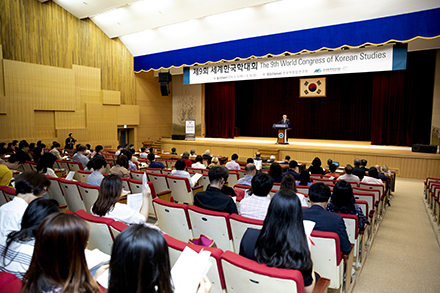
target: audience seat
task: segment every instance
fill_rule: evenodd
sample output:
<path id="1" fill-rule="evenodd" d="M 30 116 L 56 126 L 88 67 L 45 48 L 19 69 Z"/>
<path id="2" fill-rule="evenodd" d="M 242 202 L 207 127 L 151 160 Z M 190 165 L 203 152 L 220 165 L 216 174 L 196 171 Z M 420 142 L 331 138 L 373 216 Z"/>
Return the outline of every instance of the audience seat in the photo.
<path id="1" fill-rule="evenodd" d="M 309 192 L 309 188 L 310 188 L 309 186 L 305 186 L 297 185 L 297 192 L 305 195 L 308 196 Z"/>
<path id="2" fill-rule="evenodd" d="M 226 213 L 207 210 L 193 205 L 189 207 L 189 216 L 191 224 L 194 237 L 198 237 L 200 234 L 204 234 L 208 236 L 214 240 L 218 248 L 219 248 L 225 251 L 229 250 L 233 251 L 234 249 L 230 224 L 229 221 L 230 215 Z"/>
<path id="3" fill-rule="evenodd" d="M 199 191 L 203 191 L 203 186 L 194 186 L 192 189 L 190 186 L 189 180 L 188 178 L 166 175 L 167 182 L 169 187 L 170 187 L 171 193 L 173 197 L 175 202 L 180 202 L 192 205 L 194 201 L 194 195 Z"/>
<path id="4" fill-rule="evenodd" d="M 238 179 L 239 181 L 239 176 L 238 172 L 234 171 L 231 171 L 230 169 L 229 173 L 228 182 L 228 186 L 231 187 L 235 187 L 233 186 L 237 185 Z"/>
<path id="5" fill-rule="evenodd" d="M 22 281 L 15 276 L 14 274 L 6 272 L 0 271 L 0 292 L 11 293 L 20 293 L 22 289 Z"/>
<path id="6" fill-rule="evenodd" d="M 310 177 L 313 182 L 314 179 L 318 179 L 322 178 L 322 175 L 320 174 L 310 174 Z"/>
<path id="7" fill-rule="evenodd" d="M 90 234 L 88 243 L 87 248 L 91 250 L 97 248 L 101 251 L 105 253 L 110 255 L 114 239 L 112 234 L 110 230 L 110 226 L 115 220 L 108 218 L 95 216 L 88 213 L 84 210 L 77 210 L 75 213 L 76 215 L 84 220 L 89 224 L 90 228 Z"/>
<path id="8" fill-rule="evenodd" d="M 149 186 L 151 191 L 151 195 L 149 198 L 149 217 L 156 218 L 156 215 L 155 215 L 152 203 L 152 200 L 157 197 L 157 195 L 155 191 L 154 186 L 151 182 L 147 182 L 148 186 Z M 133 179 L 129 179 L 128 181 L 131 193 L 134 194 L 138 193 L 142 193 L 142 181 L 135 180 Z"/>
<path id="9" fill-rule="evenodd" d="M 236 293 L 250 292 L 255 293 L 280 292 L 304 292 L 304 283 L 302 275 L 300 271 L 296 270 L 275 268 L 260 264 L 255 261 L 246 258 L 230 251 L 227 251 L 222 254 L 221 259 L 227 293 Z"/>
<path id="10" fill-rule="evenodd" d="M 67 170 L 65 171 L 68 172 L 70 171 L 69 163 L 68 165 L 69 162 L 68 161 L 60 160 L 56 160 L 57 165 L 58 163 L 58 168 L 63 169 Z"/>
<path id="11" fill-rule="evenodd" d="M 0 186 L 0 206 L 12 200 L 16 193 L 14 189 L 10 187 L 4 186 Z"/>
<path id="12" fill-rule="evenodd" d="M 246 174 L 244 170 L 237 170 L 237 171 L 239 175 L 239 177 L 240 179 L 245 177 Z"/>
<path id="13" fill-rule="evenodd" d="M 274 182 L 273 185 L 272 189 L 274 190 L 278 190 L 276 191 L 280 190 L 281 184 L 281 183 Z"/>
<path id="14" fill-rule="evenodd" d="M 313 242 L 311 254 L 312 254 L 314 266 L 314 270 L 320 273 L 322 277 L 330 279 L 330 283 L 329 288 L 336 289 L 342 293 L 344 285 L 344 266 L 343 255 L 340 249 L 340 242 L 339 237 L 336 233 L 319 231 L 313 230 L 311 236 Z M 348 289 L 351 283 L 351 277 L 353 258 L 353 246 L 351 251 L 347 258 L 346 265 L 347 263 L 346 270 L 347 272 L 345 280 L 345 292 L 349 292 Z"/>
<path id="15" fill-rule="evenodd" d="M 168 175 L 172 175 L 172 169 L 162 169 L 162 174 Z"/>
<path id="16" fill-rule="evenodd" d="M 347 233 L 350 243 L 354 244 L 354 250 L 353 257 L 357 257 L 359 253 L 359 230 L 358 226 L 359 222 L 358 216 L 353 214 L 345 214 L 337 213 L 342 217 L 343 217 L 346 228 Z"/>
<path id="17" fill-rule="evenodd" d="M 241 189 L 245 191 L 249 189 L 250 187 L 250 186 L 238 184 L 236 184 L 236 185 L 232 187 L 235 189 Z"/>
<path id="18" fill-rule="evenodd" d="M 89 185 L 85 183 L 79 182 L 78 185 L 78 189 L 82 198 L 85 208 L 85 210 L 89 213 L 91 213 L 91 209 L 94 204 L 98 198 L 99 194 L 99 190 L 100 188 L 99 186 L 95 186 Z"/>
<path id="19" fill-rule="evenodd" d="M 363 191 L 359 191 L 358 187 L 353 189 L 353 194 L 355 198 L 355 200 L 358 200 L 367 202 L 368 212 L 364 215 L 369 218 L 370 222 L 369 233 L 368 232 L 369 239 L 372 235 L 372 230 L 375 224 L 375 218 L 376 210 L 374 205 L 375 201 L 375 196 L 373 193 L 369 193 L 367 190 Z"/>
<path id="20" fill-rule="evenodd" d="M 241 240 L 244 234 L 248 228 L 250 228 L 261 229 L 263 225 L 264 221 L 244 217 L 236 214 L 232 214 L 229 219 L 233 240 L 234 247 L 234 251 L 238 254 L 239 252 Z"/>
<path id="21" fill-rule="evenodd" d="M 333 179 L 325 178 L 312 178 L 312 182 L 314 183 L 318 183 L 318 182 L 326 184 L 334 184 L 334 180 Z"/>
<path id="22" fill-rule="evenodd" d="M 68 161 L 68 164 L 70 171 L 74 171 L 76 172 L 80 170 L 83 170 L 83 168 L 82 164 L 78 162 Z"/>
<path id="23" fill-rule="evenodd" d="M 129 181 L 129 179 L 127 178 L 122 178 L 121 176 L 122 182 L 123 190 L 130 192 Z"/>
<path id="24" fill-rule="evenodd" d="M 223 253 L 222 249 L 206 247 L 195 245 L 190 244 L 186 242 L 175 239 L 169 235 L 164 235 L 167 242 L 169 251 L 170 261 L 171 266 L 173 266 L 177 260 L 181 253 L 187 246 L 197 252 L 199 252 L 202 250 L 206 250 L 211 252 L 211 256 L 208 258 L 211 263 L 211 267 L 207 274 L 208 279 L 210 280 L 212 284 L 211 293 L 220 293 L 224 292 L 225 286 L 223 274 L 223 270 L 221 264 L 221 256 Z"/>
<path id="25" fill-rule="evenodd" d="M 142 181 L 143 175 L 147 172 L 141 171 L 135 171 L 131 170 L 130 175 L 131 179 L 138 180 L 138 181 Z"/>
<path id="26" fill-rule="evenodd" d="M 78 186 L 78 182 L 76 181 L 72 181 L 60 178 L 58 178 L 58 182 L 63 193 L 68 209 L 74 212 L 78 211 L 79 210 L 86 210 L 84 203 L 79 191 Z"/>
<path id="27" fill-rule="evenodd" d="M 166 179 L 168 175 L 163 174 L 149 173 L 147 171 L 147 177 L 149 182 L 151 182 L 154 186 L 156 193 L 161 193 L 166 191 L 170 191 L 170 189 L 168 185 L 167 179 Z"/>
<path id="28" fill-rule="evenodd" d="M 74 180 L 75 179 L 83 183 L 86 183 L 89 175 L 92 174 L 92 171 L 89 171 L 79 170 L 75 172 Z"/>
<path id="29" fill-rule="evenodd" d="M 202 186 L 203 186 L 203 191 L 206 191 L 208 185 L 210 184 L 209 177 L 207 174 L 203 174 L 201 178 L 199 179 L 198 184 Z M 231 184 L 230 186 L 232 186 Z"/>
<path id="30" fill-rule="evenodd" d="M 110 224 L 110 230 L 112 234 L 114 240 L 124 229 L 125 229 L 129 227 L 130 226 L 122 222 L 118 221 L 115 221 Z"/>
<path id="31" fill-rule="evenodd" d="M 53 177 L 46 175 L 46 176 L 49 180 L 51 183 L 48 189 L 48 193 L 50 197 L 55 199 L 56 200 L 57 200 L 60 205 L 67 205 L 63 192 L 58 182 L 59 177 Z"/>
<path id="32" fill-rule="evenodd" d="M 359 187 L 359 183 L 355 181 L 346 181 L 353 187 L 351 188 L 358 187 Z"/>
<path id="33" fill-rule="evenodd" d="M 146 170 L 146 171 L 151 173 L 162 174 L 162 169 L 160 168 L 151 168 L 147 167 Z"/>
<path id="34" fill-rule="evenodd" d="M 193 237 L 192 229 L 190 220 L 188 212 L 188 205 L 168 202 L 157 198 L 153 199 L 153 206 L 160 229 L 164 232 L 177 239 L 181 241 L 188 242 L 189 239 Z"/>
<path id="35" fill-rule="evenodd" d="M 379 191 L 378 197 L 375 198 L 379 205 L 378 208 L 379 209 L 378 211 L 381 215 L 384 211 L 385 206 L 384 204 L 385 192 L 385 188 L 383 184 L 373 184 L 360 182 L 359 187 L 360 188 L 368 189 L 372 190 L 376 191 L 375 190 Z"/>

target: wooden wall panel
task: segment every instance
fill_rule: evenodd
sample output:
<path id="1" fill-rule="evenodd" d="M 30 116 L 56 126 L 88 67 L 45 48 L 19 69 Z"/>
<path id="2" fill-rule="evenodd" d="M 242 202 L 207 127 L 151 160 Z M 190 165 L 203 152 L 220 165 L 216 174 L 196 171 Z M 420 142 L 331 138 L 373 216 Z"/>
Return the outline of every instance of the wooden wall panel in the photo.
<path id="1" fill-rule="evenodd" d="M 3 57 L 1 41 L 0 42 L 0 97 L 3 97 L 5 95 L 4 88 L 4 78 L 3 61 Z M 3 109 L 2 109 L 0 105 L 0 114 Z"/>
<path id="2" fill-rule="evenodd" d="M 41 138 L 42 139 L 50 139 L 56 137 L 55 122 L 55 120 L 54 111 L 34 111 L 34 116 L 35 134 L 36 136 Z"/>
<path id="3" fill-rule="evenodd" d="M 103 102 L 103 104 L 110 105 L 120 105 L 121 103 L 121 93 L 118 91 L 114 91 L 102 90 Z"/>
<path id="4" fill-rule="evenodd" d="M 107 106 L 100 104 L 96 104 L 86 103 L 86 114 L 87 126 L 89 138 L 89 143 L 95 145 L 95 144 L 108 145 L 116 146 L 118 144 L 117 139 L 117 107 L 113 106 Z"/>
<path id="5" fill-rule="evenodd" d="M 161 96 L 158 80 L 152 72 L 144 73 L 146 72 L 136 74 L 136 94 L 137 104 L 139 107 L 140 116 L 139 125 L 137 128 L 137 137 L 135 140 L 135 146 L 138 147 L 142 146 L 142 141 L 147 141 L 149 136 L 151 140 L 155 141 L 163 137 L 171 137 L 172 131 L 172 96 Z"/>
<path id="6" fill-rule="evenodd" d="M 82 110 L 77 110 L 74 112 L 69 112 L 55 111 L 55 123 L 56 129 L 81 129 L 86 127 L 85 110 L 86 109 Z"/>
<path id="7" fill-rule="evenodd" d="M 101 69 L 93 67 L 81 66 L 73 64 L 72 68 L 74 72 L 75 80 L 75 84 L 76 88 L 85 90 L 96 91 L 101 91 Z"/>
<path id="8" fill-rule="evenodd" d="M 139 125 L 139 106 L 131 105 L 122 105 L 118 107 L 117 108 L 117 125 Z"/>
<path id="9" fill-rule="evenodd" d="M 102 75 L 100 89 L 121 91 L 121 100 L 123 104 L 135 104 L 136 99 L 135 92 L 135 83 L 133 65 L 133 57 L 127 49 L 119 39 L 109 39 L 90 19 L 80 20 L 50 0 L 43 4 L 37 1 L 29 0 L 1 0 L 0 5 L 0 39 L 3 46 L 3 57 L 6 59 L 66 68 L 71 69 L 73 65 L 87 66 L 101 69 Z"/>

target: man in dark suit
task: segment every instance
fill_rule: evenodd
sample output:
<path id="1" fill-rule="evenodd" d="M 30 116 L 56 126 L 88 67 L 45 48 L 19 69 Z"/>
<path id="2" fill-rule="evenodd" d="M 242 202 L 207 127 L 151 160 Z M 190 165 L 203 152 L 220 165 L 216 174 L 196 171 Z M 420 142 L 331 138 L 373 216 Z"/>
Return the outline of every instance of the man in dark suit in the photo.
<path id="1" fill-rule="evenodd" d="M 300 174 L 295 171 L 295 170 L 298 165 L 297 161 L 293 160 L 289 162 L 289 169 L 281 175 L 284 177 L 284 176 L 289 174 L 293 176 L 296 179 L 294 180 L 299 180 Z"/>
<path id="2" fill-rule="evenodd" d="M 286 116 L 284 113 L 283 118 L 280 122 L 279 124 L 290 124 L 290 120 L 288 119 L 287 118 L 287 114 Z"/>
<path id="3" fill-rule="evenodd" d="M 341 251 L 347 254 L 351 251 L 351 244 L 348 238 L 344 221 L 342 217 L 334 213 L 325 210 L 330 200 L 331 192 L 329 187 L 322 183 L 316 183 L 311 185 L 309 191 L 309 199 L 312 204 L 311 208 L 307 209 L 303 209 L 303 219 L 312 221 L 316 223 L 314 230 L 328 232 L 333 232 L 339 234 Z"/>
<path id="4" fill-rule="evenodd" d="M 361 168 L 361 160 L 357 158 L 354 161 L 354 166 L 352 174 L 358 176 L 361 181 L 364 178 L 365 174 L 365 172 L 363 168 Z"/>

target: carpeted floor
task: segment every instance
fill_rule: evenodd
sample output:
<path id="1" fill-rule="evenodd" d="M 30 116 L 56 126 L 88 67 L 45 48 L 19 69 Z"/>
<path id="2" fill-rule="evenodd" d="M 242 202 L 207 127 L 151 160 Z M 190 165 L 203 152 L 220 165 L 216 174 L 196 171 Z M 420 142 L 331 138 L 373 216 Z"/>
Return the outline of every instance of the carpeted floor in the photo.
<path id="1" fill-rule="evenodd" d="M 423 181 L 419 180 L 398 178 L 393 198 L 377 234 L 352 293 L 383 292 L 440 292 L 440 248 L 435 234 L 425 209 L 423 190 Z"/>

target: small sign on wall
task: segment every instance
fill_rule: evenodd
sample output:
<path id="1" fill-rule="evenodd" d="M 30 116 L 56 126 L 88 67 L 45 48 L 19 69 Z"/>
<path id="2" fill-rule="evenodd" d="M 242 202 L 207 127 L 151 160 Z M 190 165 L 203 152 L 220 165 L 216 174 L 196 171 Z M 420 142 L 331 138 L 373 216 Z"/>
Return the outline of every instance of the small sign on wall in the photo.
<path id="1" fill-rule="evenodd" d="M 196 129 L 195 120 L 192 120 L 189 119 L 185 120 L 185 140 L 195 140 L 195 131 Z"/>
<path id="2" fill-rule="evenodd" d="M 300 79 L 300 98 L 315 97 L 326 97 L 326 80 L 325 76 L 320 78 L 312 78 Z"/>

